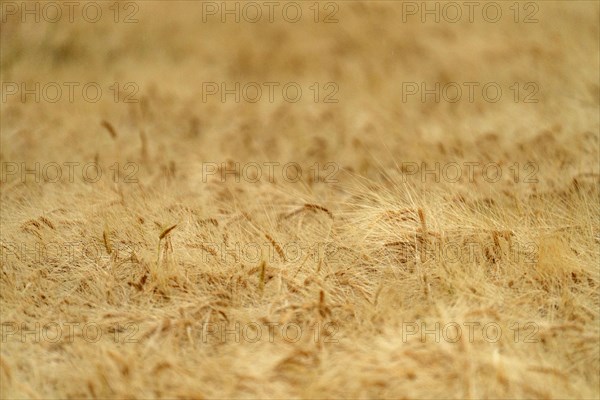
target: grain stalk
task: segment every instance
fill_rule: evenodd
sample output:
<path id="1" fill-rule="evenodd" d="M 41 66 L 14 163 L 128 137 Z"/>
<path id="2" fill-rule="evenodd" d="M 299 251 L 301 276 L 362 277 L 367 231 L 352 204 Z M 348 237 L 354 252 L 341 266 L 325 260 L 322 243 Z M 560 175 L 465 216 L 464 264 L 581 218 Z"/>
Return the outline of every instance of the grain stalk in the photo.
<path id="1" fill-rule="evenodd" d="M 158 268 L 159 265 L 160 257 L 160 248 L 162 240 L 169 235 L 172 230 L 176 228 L 178 224 L 175 224 L 171 226 L 162 231 L 162 232 L 159 236 L 159 240 L 157 250 L 157 260 L 156 264 Z"/>
<path id="2" fill-rule="evenodd" d="M 259 268 L 259 274 L 260 272 L 259 280 L 259 284 L 258 288 L 261 296 L 264 290 L 265 282 L 266 263 L 263 259 Z"/>

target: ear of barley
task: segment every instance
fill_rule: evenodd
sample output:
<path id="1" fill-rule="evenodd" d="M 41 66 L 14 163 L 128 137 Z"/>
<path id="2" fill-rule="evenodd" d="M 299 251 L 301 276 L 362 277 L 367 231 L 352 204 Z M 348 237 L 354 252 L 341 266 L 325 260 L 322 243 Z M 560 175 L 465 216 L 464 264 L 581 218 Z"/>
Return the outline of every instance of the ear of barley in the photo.
<path id="1" fill-rule="evenodd" d="M 259 285 L 259 292 L 262 293 L 264 289 L 265 281 L 266 262 L 263 260 L 261 263 L 259 270 L 260 270 Z"/>
<path id="2" fill-rule="evenodd" d="M 174 229 L 177 227 L 177 224 L 175 224 L 166 229 L 160 234 L 159 239 L 160 240 L 161 240 L 166 236 Z"/>
<path id="3" fill-rule="evenodd" d="M 175 224 L 171 226 L 162 231 L 162 232 L 159 236 L 159 240 L 157 248 L 157 263 L 156 261 L 157 266 L 159 265 L 160 257 L 160 248 L 162 239 L 166 237 L 172 230 L 176 228 L 178 224 Z"/>
<path id="4" fill-rule="evenodd" d="M 105 224 L 103 232 L 103 238 L 104 244 L 108 254 L 112 254 L 112 250 L 109 239 L 109 233 L 107 224 Z"/>

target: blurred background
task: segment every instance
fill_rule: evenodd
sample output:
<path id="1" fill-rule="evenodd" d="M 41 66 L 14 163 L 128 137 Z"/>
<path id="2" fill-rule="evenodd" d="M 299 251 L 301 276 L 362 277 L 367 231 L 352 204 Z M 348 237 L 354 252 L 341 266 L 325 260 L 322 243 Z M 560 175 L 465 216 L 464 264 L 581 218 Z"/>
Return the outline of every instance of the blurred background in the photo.
<path id="1" fill-rule="evenodd" d="M 73 5 L 3 1 L 2 6 L 2 159 L 21 160 L 60 156 L 88 159 L 139 159 L 143 131 L 147 139 L 148 170 L 167 162 L 293 160 L 309 165 L 333 161 L 350 170 L 369 176 L 400 161 L 460 159 L 462 149 L 476 158 L 495 161 L 548 160 L 546 148 L 556 141 L 568 141 L 572 154 L 562 144 L 550 152 L 576 170 L 589 162 L 581 152 L 594 156 L 598 125 L 598 4 L 594 2 L 482 2 L 470 8 L 459 2 L 276 2 L 274 6 L 264 2 L 77 2 Z M 109 121 L 118 133 L 118 148 L 100 122 Z M 69 97 L 69 82 L 73 82 L 73 103 Z M 55 102 L 57 84 L 63 90 Z"/>

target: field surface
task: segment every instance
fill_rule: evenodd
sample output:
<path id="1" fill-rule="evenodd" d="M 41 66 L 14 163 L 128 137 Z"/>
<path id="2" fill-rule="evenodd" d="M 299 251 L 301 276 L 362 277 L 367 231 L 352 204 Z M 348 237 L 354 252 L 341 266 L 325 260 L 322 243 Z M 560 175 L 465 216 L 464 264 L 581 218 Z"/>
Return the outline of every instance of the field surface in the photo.
<path id="1" fill-rule="evenodd" d="M 600 389 L 599 14 L 599 3 L 591 1 L 477 3 L 471 14 L 463 3 L 426 2 L 434 14 L 426 14 L 423 2 L 357 1 L 287 3 L 201 2 L 186 1 L 74 2 L 71 15 L 66 4 L 2 1 L 1 33 L 0 264 L 0 390 L 1 398 L 529 398 L 599 398 Z"/>

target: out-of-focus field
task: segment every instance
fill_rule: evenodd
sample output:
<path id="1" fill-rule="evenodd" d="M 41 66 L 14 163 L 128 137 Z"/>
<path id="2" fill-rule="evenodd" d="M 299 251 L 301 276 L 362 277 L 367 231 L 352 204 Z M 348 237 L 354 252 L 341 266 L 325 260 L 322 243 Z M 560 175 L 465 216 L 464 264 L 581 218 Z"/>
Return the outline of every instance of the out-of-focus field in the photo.
<path id="1" fill-rule="evenodd" d="M 113 2 L 101 2 L 103 17 L 94 24 L 82 19 L 80 2 L 72 22 L 24 21 L 4 1 L 1 31 L 1 256 L 0 295 L 2 331 L 0 372 L 1 398 L 596 398 L 600 397 L 599 312 L 600 205 L 599 198 L 599 4 L 593 1 L 518 3 L 518 23 L 510 2 L 500 2 L 504 16 L 496 24 L 484 20 L 478 7 L 474 22 L 421 21 L 397 1 L 317 3 L 319 23 L 314 21 L 314 3 L 301 3 L 303 17 L 296 23 L 287 22 L 277 7 L 273 22 L 236 22 L 207 14 L 202 2 L 152 1 L 120 4 L 116 23 Z M 424 82 L 452 89 L 455 81 L 464 89 L 460 101 L 450 102 L 451 90 L 439 96 L 407 93 Z M 221 98 L 223 81 L 230 89 L 254 82 L 264 90 L 256 102 L 253 86 Z M 491 82 L 503 92 L 496 103 L 482 96 L 481 86 Z M 477 83 L 471 103 L 465 82 Z M 298 102 L 289 101 L 298 86 L 303 92 Z M 538 22 L 522 22 L 533 9 Z M 103 91 L 97 102 L 90 101 L 97 86 Z M 273 101 L 268 97 L 268 82 L 274 83 Z M 284 96 L 281 88 L 291 81 L 293 88 Z M 322 22 L 331 11 L 338 22 Z M 68 97 L 68 82 L 73 82 L 73 102 Z M 81 88 L 95 82 L 85 97 Z M 131 11 L 136 22 L 123 23 Z M 56 99 L 54 82 L 63 89 Z"/>

